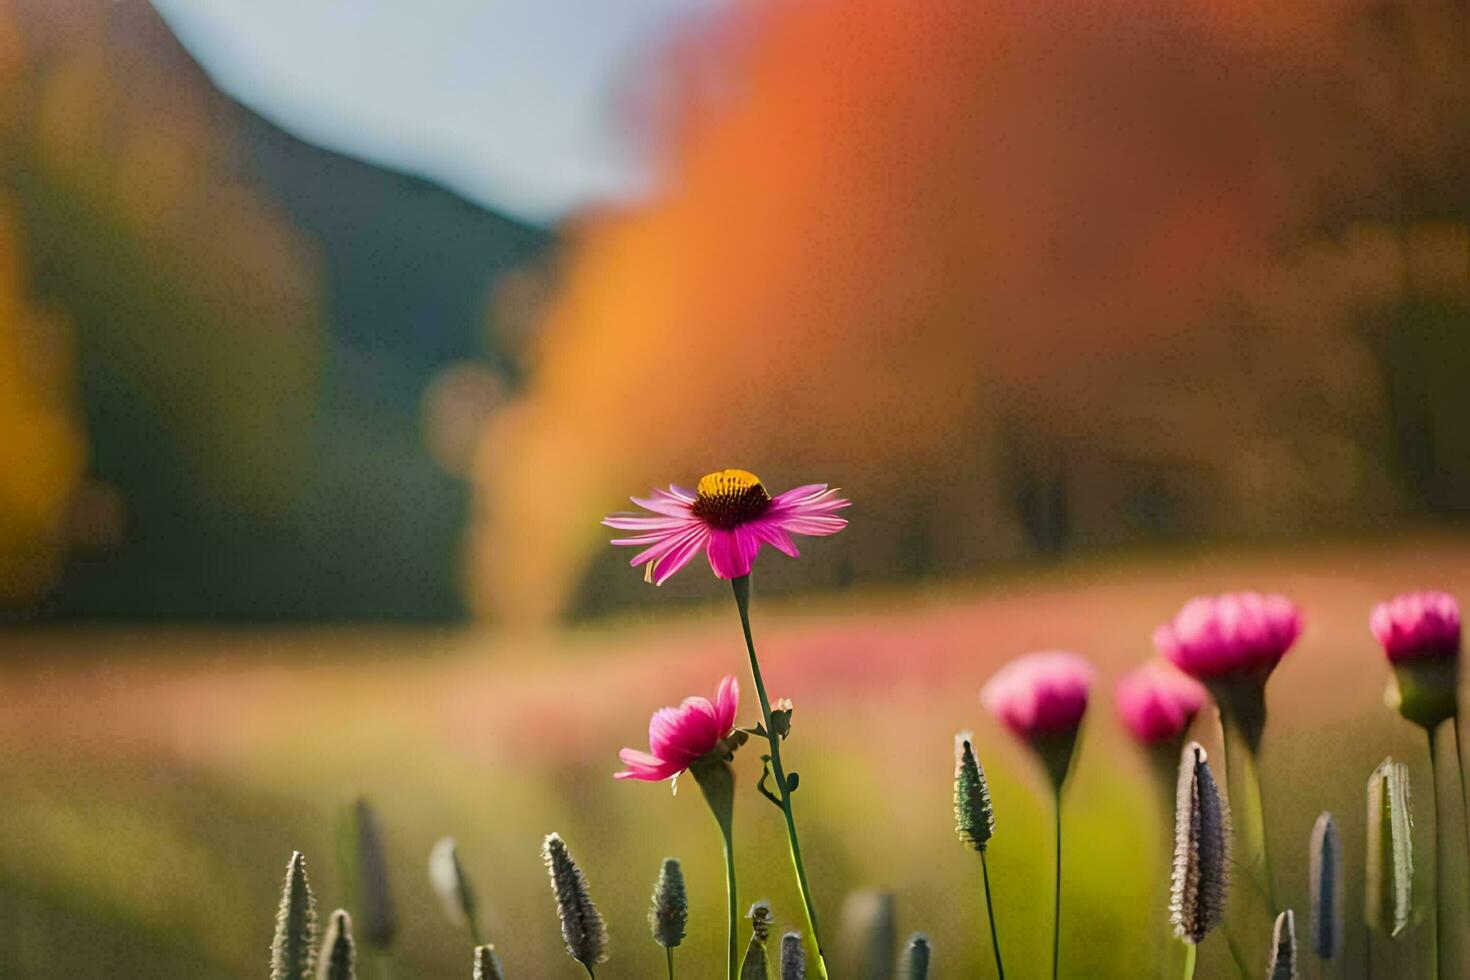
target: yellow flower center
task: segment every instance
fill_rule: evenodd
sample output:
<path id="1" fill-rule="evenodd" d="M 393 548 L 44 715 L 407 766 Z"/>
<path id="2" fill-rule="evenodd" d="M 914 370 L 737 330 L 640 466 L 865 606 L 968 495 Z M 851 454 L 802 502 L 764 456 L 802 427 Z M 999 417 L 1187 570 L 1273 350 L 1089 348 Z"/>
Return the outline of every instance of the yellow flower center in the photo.
<path id="1" fill-rule="evenodd" d="M 702 476 L 697 486 L 696 499 L 692 507 L 693 514 L 714 527 L 729 530 L 760 516 L 770 504 L 771 498 L 758 477 L 748 471 L 737 469 L 726 469 Z"/>

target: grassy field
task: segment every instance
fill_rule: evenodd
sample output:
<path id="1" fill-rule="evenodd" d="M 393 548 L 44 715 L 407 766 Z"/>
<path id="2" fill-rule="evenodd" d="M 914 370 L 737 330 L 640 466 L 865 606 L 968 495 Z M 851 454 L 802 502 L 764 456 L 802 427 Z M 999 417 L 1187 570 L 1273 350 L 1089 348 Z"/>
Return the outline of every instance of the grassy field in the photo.
<path id="1" fill-rule="evenodd" d="M 377 803 L 385 828 L 402 928 L 393 963 L 366 963 L 364 976 L 468 977 L 469 942 L 440 915 L 423 871 L 431 843 L 454 834 L 511 978 L 576 977 L 580 969 L 563 955 L 537 848 L 544 832 L 559 831 L 583 865 L 612 928 L 612 957 L 600 977 L 651 977 L 663 968 L 643 918 L 661 857 L 684 859 L 692 903 L 689 938 L 678 954 L 686 978 L 720 974 L 724 901 L 717 833 L 694 787 L 614 783 L 619 746 L 645 747 L 648 712 L 745 670 L 737 623 L 724 593 L 711 581 L 708 607 L 670 607 L 653 591 L 638 612 L 543 635 L 393 629 L 56 628 L 9 631 L 0 668 L 0 976 L 264 977 L 279 881 L 292 848 L 304 850 L 324 913 L 341 899 L 332 834 L 338 808 L 361 792 Z M 795 730 L 784 754 L 802 776 L 797 812 L 826 932 L 835 939 L 843 894 L 870 885 L 896 893 L 899 936 L 920 928 L 934 936 L 936 977 L 990 975 L 978 862 L 954 840 L 950 805 L 953 731 L 971 726 L 992 783 L 998 823 L 990 866 L 1010 974 L 1019 980 L 1047 974 L 1051 899 L 1050 814 L 1036 767 L 978 708 L 977 689 L 1003 660 L 1035 647 L 1066 646 L 1093 658 L 1103 676 L 1065 799 L 1064 976 L 1175 976 L 1178 960 L 1165 928 L 1169 804 L 1148 761 L 1123 740 L 1112 714 L 1111 681 L 1151 654 L 1150 631 L 1192 594 L 1247 587 L 1285 591 L 1306 609 L 1307 633 L 1272 681 L 1264 766 L 1267 815 L 1281 899 L 1304 913 L 1307 835 L 1320 810 L 1334 811 L 1354 870 L 1362 853 L 1364 780 L 1386 753 L 1409 761 L 1417 795 L 1416 856 L 1425 871 L 1435 856 L 1426 756 L 1418 732 L 1381 707 L 1386 668 L 1365 627 L 1370 604 L 1393 591 L 1435 585 L 1470 597 L 1470 539 L 1422 537 L 1095 564 L 967 583 L 754 603 L 755 629 L 772 695 L 795 700 Z M 760 761 L 749 749 L 737 762 L 742 784 L 736 815 L 742 901 L 769 898 L 781 927 L 800 921 L 778 813 L 752 791 Z M 1376 976 L 1402 976 L 1428 937 L 1422 923 L 1379 961 Z M 1359 882 L 1349 888 L 1346 976 L 1363 976 Z M 1202 950 L 1198 977 L 1235 976 L 1223 943 L 1213 936 Z M 1450 860 L 1457 896 L 1467 881 L 1457 800 L 1452 808 L 1460 849 Z M 1202 741 L 1214 745 L 1213 717 L 1197 722 Z M 1466 912 L 1458 901 L 1449 922 L 1462 933 Z M 740 720 L 757 716 L 749 689 Z"/>

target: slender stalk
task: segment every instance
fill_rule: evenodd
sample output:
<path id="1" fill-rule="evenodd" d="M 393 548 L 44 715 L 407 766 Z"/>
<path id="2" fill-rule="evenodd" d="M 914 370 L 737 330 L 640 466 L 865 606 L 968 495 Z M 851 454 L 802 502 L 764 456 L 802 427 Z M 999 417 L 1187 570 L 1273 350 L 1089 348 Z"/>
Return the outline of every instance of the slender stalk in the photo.
<path id="1" fill-rule="evenodd" d="M 673 949 L 672 947 L 666 947 L 667 965 L 667 972 L 668 980 L 674 980 Z"/>
<path id="2" fill-rule="evenodd" d="M 772 771 L 778 790 L 786 825 L 792 861 L 804 907 L 807 926 L 815 953 L 816 974 L 821 980 L 829 980 L 818 925 L 817 916 L 801 854 L 788 784 L 780 755 L 781 738 L 774 733 L 770 701 L 764 685 L 750 627 L 749 614 L 750 584 L 748 575 L 730 580 L 739 613 L 753 679 L 762 711 L 763 723 L 770 749 Z"/>
<path id="3" fill-rule="evenodd" d="M 1462 804 L 1462 816 L 1465 821 L 1467 829 L 1467 844 L 1470 844 L 1470 796 L 1467 796 L 1467 786 L 1464 774 L 1463 763 L 1462 739 L 1458 716 L 1448 719 L 1454 734 L 1454 743 L 1455 753 L 1454 770 L 1459 785 Z"/>
<path id="4" fill-rule="evenodd" d="M 1223 743 L 1232 818 L 1240 855 L 1240 861 L 1267 902 L 1269 912 L 1273 917 L 1278 911 L 1265 832 L 1265 823 L 1256 747 L 1233 712 L 1222 711 Z"/>
<path id="5" fill-rule="evenodd" d="M 1436 850 L 1434 863 L 1435 923 L 1434 956 L 1434 968 L 1433 975 L 1437 978 L 1442 975 L 1442 965 L 1445 959 L 1444 951 L 1445 935 L 1442 926 L 1443 907 L 1445 903 L 1445 888 L 1444 859 L 1449 850 L 1446 846 L 1447 835 L 1438 786 L 1438 759 L 1433 727 L 1426 727 L 1431 777 L 1431 792 L 1435 817 L 1435 828 Z"/>
<path id="6" fill-rule="evenodd" d="M 1060 919 L 1062 836 L 1060 783 L 1054 796 L 1055 834 L 1054 911 L 1053 924 L 1052 965 L 1052 978 L 1056 980 L 1059 975 L 1059 953 Z"/>
<path id="7" fill-rule="evenodd" d="M 1193 980 L 1195 970 L 1197 954 L 1197 946 L 1192 943 L 1186 943 L 1186 954 L 1184 970 L 1184 980 Z"/>
<path id="8" fill-rule="evenodd" d="M 739 964 L 737 942 L 739 921 L 738 912 L 737 889 L 731 830 L 722 824 L 723 846 L 727 894 L 728 936 L 727 977 L 732 980 L 738 976 Z M 672 947 L 669 951 L 669 974 L 672 979 Z"/>
<path id="9" fill-rule="evenodd" d="M 993 949 L 999 980 L 1004 980 L 1004 971 L 1000 949 L 988 874 L 988 866 L 985 851 L 981 851 L 980 854 L 986 904 Z"/>

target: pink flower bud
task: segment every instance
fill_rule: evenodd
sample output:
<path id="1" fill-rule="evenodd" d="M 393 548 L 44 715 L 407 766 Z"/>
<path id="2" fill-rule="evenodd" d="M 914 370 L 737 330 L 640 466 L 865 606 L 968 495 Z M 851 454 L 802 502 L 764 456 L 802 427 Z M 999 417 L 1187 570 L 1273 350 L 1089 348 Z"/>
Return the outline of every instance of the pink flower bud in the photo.
<path id="1" fill-rule="evenodd" d="M 1171 622 L 1162 625 L 1154 632 L 1154 643 L 1161 654 L 1178 668 L 1200 680 L 1243 674 L 1268 675 L 1300 635 L 1303 626 L 1301 611 L 1282 595 L 1241 592 L 1211 597 L 1197 597 L 1185 604 Z"/>
<path id="2" fill-rule="evenodd" d="M 1370 616 L 1370 629 L 1392 662 L 1417 659 L 1456 658 L 1460 652 L 1461 630 L 1459 607 L 1454 597 L 1444 592 L 1430 591 L 1399 595 L 1374 607 Z"/>
<path id="3" fill-rule="evenodd" d="M 1115 687 L 1115 702 L 1120 722 L 1140 742 L 1150 745 L 1182 736 L 1207 699 L 1207 693 L 1201 685 L 1162 660 L 1152 660 L 1121 678 Z"/>

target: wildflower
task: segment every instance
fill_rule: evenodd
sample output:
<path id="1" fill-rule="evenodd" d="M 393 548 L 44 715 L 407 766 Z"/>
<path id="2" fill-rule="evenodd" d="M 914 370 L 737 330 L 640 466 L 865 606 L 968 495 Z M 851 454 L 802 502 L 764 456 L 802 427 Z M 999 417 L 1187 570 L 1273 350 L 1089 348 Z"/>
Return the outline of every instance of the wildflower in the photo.
<path id="1" fill-rule="evenodd" d="M 716 577 L 730 580 L 763 719 L 754 733 L 768 742 L 767 771 L 775 783 L 775 794 L 758 784 L 763 794 L 783 811 L 794 873 L 814 947 L 813 963 L 818 980 L 828 980 L 816 909 L 801 856 L 791 795 L 797 786 L 797 773 L 786 774 L 782 758 L 782 743 L 790 730 L 791 713 L 789 701 L 772 708 L 759 665 L 749 618 L 751 568 L 763 543 L 794 557 L 798 554 L 790 535 L 826 536 L 841 530 L 847 522 L 834 514 L 850 504 L 825 485 L 808 485 L 771 497 L 759 479 L 748 471 L 731 469 L 705 475 L 693 494 L 674 485 L 645 499 L 631 498 L 655 516 L 615 514 L 603 520 L 606 526 L 638 532 L 634 537 L 613 540 L 614 545 L 641 548 L 630 564 L 645 564 L 645 579 L 659 586 L 704 549 Z M 728 977 L 734 979 L 736 954 L 736 896 L 731 829 L 734 775 L 727 759 L 747 737 L 742 731 L 708 740 L 708 723 L 696 718 L 689 723 L 687 739 L 656 738 L 651 724 L 650 741 L 654 754 L 625 750 L 621 756 L 629 768 L 617 776 L 657 781 L 691 768 L 724 834 L 730 942 Z M 705 745 L 704 754 L 690 757 L 691 746 Z M 729 731 L 727 723 L 714 725 L 721 732 Z"/>
<path id="2" fill-rule="evenodd" d="M 1393 668 L 1393 674 L 1385 698 L 1387 703 L 1409 720 L 1431 730 L 1445 720 L 1457 714 L 1461 628 L 1458 604 L 1452 596 L 1442 592 L 1422 592 L 1400 595 L 1376 606 L 1370 616 L 1370 629 L 1383 648 Z"/>
<path id="3" fill-rule="evenodd" d="M 982 703 L 1016 735 L 1028 740 L 1047 735 L 1074 730 L 1079 726 L 1087 707 L 1090 689 L 1095 673 L 1088 662 L 1075 654 L 1061 651 L 1031 653 L 1012 661 L 994 675 L 981 692 Z"/>
<path id="4" fill-rule="evenodd" d="M 1199 683 L 1163 661 L 1153 660 L 1127 674 L 1118 681 L 1115 690 L 1115 702 L 1119 718 L 1123 725 L 1140 743 L 1149 746 L 1181 738 L 1209 696 Z"/>
<path id="5" fill-rule="evenodd" d="M 559 834 L 551 833 L 544 839 L 542 853 L 556 901 L 564 942 L 569 955 L 583 966 L 591 977 L 595 966 L 607 959 L 607 933 L 605 924 L 591 897 L 584 874 L 572 858 Z"/>
<path id="6" fill-rule="evenodd" d="M 1264 827 L 1265 823 L 1258 759 L 1266 718 L 1265 686 L 1271 674 L 1299 636 L 1303 625 L 1301 611 L 1283 595 L 1243 592 L 1191 599 L 1169 623 L 1159 626 L 1154 635 L 1155 646 L 1171 663 L 1202 682 L 1212 694 L 1220 712 L 1229 794 L 1237 819 L 1238 860 L 1260 888 L 1270 907 L 1277 907 Z"/>
<path id="7" fill-rule="evenodd" d="M 1175 850 L 1172 873 L 1170 916 L 1176 935 L 1188 943 L 1198 945 L 1223 917 L 1229 883 L 1230 814 L 1218 791 L 1203 748 L 1195 741 L 1185 747 L 1181 758 L 1177 798 Z"/>
<path id="8" fill-rule="evenodd" d="M 1374 607 L 1370 616 L 1370 628 L 1391 661 L 1444 658 L 1453 659 L 1459 656 L 1461 641 L 1461 625 L 1458 605 L 1454 597 L 1444 592 L 1430 591 L 1399 595 Z"/>
<path id="9" fill-rule="evenodd" d="M 744 470 L 728 469 L 704 475 L 694 492 L 672 485 L 667 491 L 655 489 L 649 498 L 631 498 L 634 503 L 655 515 L 612 514 L 601 523 L 611 528 L 638 532 L 635 536 L 612 540 L 614 545 L 640 548 L 629 564 L 646 566 L 646 579 L 659 586 L 704 550 L 714 573 L 720 579 L 736 579 L 749 574 L 761 545 L 765 543 L 794 558 L 800 554 L 790 535 L 826 536 L 840 531 L 848 522 L 833 515 L 850 504 L 825 484 L 804 485 L 772 497 L 756 475 Z"/>
<path id="10" fill-rule="evenodd" d="M 1336 825 L 1331 813 L 1323 812 L 1313 826 L 1309 850 L 1309 882 L 1311 905 L 1311 945 L 1317 956 L 1325 960 L 1334 959 L 1342 949 L 1342 864 L 1341 845 Z"/>
<path id="11" fill-rule="evenodd" d="M 1060 787 L 1070 761 L 1077 731 L 1086 710 L 1095 673 L 1090 664 L 1078 655 L 1061 650 L 1027 654 L 1012 661 L 995 674 L 981 690 L 982 704 L 1009 729 L 1041 754 L 1056 787 Z"/>
<path id="12" fill-rule="evenodd" d="M 627 769 L 615 774 L 615 778 L 659 781 L 678 775 L 703 758 L 714 756 L 728 757 L 747 737 L 742 733 L 733 733 L 733 726 L 739 703 L 739 684 L 733 676 L 726 676 L 719 686 L 714 703 L 702 697 L 687 697 L 678 708 L 664 707 L 653 713 L 649 726 L 650 753 L 624 747 L 619 754 Z"/>
<path id="13" fill-rule="evenodd" d="M 1302 628 L 1302 617 L 1298 608 L 1286 598 L 1277 594 L 1264 595 L 1254 592 L 1240 592 L 1211 597 L 1198 597 L 1185 604 L 1172 621 L 1157 628 L 1153 641 L 1162 655 L 1186 673 L 1200 680 L 1243 674 L 1256 674 L 1262 683 L 1298 638 Z"/>
<path id="14" fill-rule="evenodd" d="M 1054 979 L 1059 973 L 1062 820 L 1061 793 L 1072 758 L 1081 721 L 1086 711 L 1095 674 L 1091 665 L 1079 655 L 1063 651 L 1029 653 L 1010 662 L 992 677 L 981 691 L 981 700 L 987 709 L 1037 753 L 1050 776 L 1053 797 L 1055 860 L 1052 967 Z"/>

